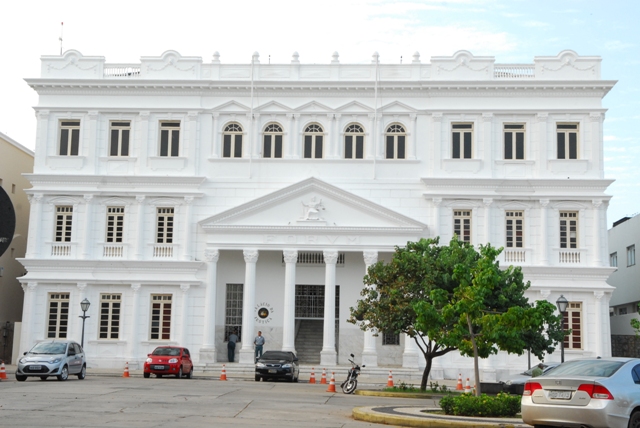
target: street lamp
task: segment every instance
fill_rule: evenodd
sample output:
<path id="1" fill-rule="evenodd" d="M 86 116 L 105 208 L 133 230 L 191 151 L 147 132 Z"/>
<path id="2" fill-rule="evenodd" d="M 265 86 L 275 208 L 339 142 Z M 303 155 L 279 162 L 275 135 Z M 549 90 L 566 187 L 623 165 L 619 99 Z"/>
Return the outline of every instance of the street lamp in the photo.
<path id="1" fill-rule="evenodd" d="M 563 319 L 562 320 L 562 329 L 563 335 L 561 343 L 561 362 L 564 362 L 564 334 L 565 330 L 564 325 L 564 315 L 566 311 L 569 302 L 568 301 L 563 295 L 561 295 L 556 302 L 559 311 L 562 315 Z"/>
<path id="2" fill-rule="evenodd" d="M 85 320 L 91 316 L 86 316 L 86 312 L 87 312 L 90 306 L 90 303 L 86 297 L 80 304 L 81 306 L 81 310 L 83 311 L 83 315 L 78 317 L 83 318 L 83 321 L 81 343 L 82 349 L 84 346 L 84 338 Z"/>

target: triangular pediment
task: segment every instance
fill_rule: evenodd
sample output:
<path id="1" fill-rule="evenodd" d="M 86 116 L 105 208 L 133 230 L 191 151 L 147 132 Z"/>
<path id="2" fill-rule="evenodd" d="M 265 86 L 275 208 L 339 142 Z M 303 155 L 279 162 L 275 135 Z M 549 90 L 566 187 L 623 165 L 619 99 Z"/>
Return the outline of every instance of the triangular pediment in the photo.
<path id="1" fill-rule="evenodd" d="M 203 229 L 211 232 L 229 229 L 236 231 L 261 229 L 274 231 L 276 230 L 293 232 L 306 229 L 323 230 L 327 232 L 357 231 L 381 232 L 387 234 L 396 232 L 401 233 L 422 234 L 426 229 L 427 225 L 318 179 L 312 177 L 208 218 L 199 222 Z"/>
<path id="2" fill-rule="evenodd" d="M 380 110 L 386 114 L 398 113 L 400 114 L 415 113 L 417 110 L 405 104 L 400 102 L 395 101 L 381 107 Z"/>
<path id="3" fill-rule="evenodd" d="M 216 107 L 211 110 L 221 112 L 247 112 L 251 110 L 250 107 L 244 105 L 235 101 L 230 101 Z"/>
<path id="4" fill-rule="evenodd" d="M 344 114 L 355 113 L 359 114 L 373 112 L 374 109 L 361 103 L 357 101 L 352 101 L 336 109 L 339 112 Z"/>
<path id="5" fill-rule="evenodd" d="M 309 113 L 313 112 L 318 113 L 327 113 L 332 112 L 335 110 L 323 104 L 314 101 L 310 102 L 302 105 L 295 109 L 296 112 L 305 113 Z"/>
<path id="6" fill-rule="evenodd" d="M 274 101 L 269 101 L 271 102 L 266 103 L 255 108 L 254 111 L 256 111 L 265 114 L 273 112 L 273 113 L 277 113 L 290 112 L 294 110 L 278 102 Z"/>

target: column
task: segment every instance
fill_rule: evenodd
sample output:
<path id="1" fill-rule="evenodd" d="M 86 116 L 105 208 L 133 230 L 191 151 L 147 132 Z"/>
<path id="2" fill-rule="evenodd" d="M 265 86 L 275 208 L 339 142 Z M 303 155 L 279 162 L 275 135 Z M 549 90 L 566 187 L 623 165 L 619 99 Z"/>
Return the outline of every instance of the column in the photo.
<path id="1" fill-rule="evenodd" d="M 413 113 L 409 115 L 410 120 L 409 133 L 410 131 L 408 142 L 407 152 L 408 158 L 413 160 L 417 158 L 417 146 L 418 142 L 416 133 L 417 125 L 416 127 L 417 118 L 417 114 Z"/>
<path id="2" fill-rule="evenodd" d="M 362 364 L 372 367 L 377 367 L 377 352 L 375 331 L 369 330 L 364 331 L 364 345 L 362 355 Z M 377 262 L 378 258 L 378 251 L 365 251 L 363 254 L 365 265 L 365 275 L 368 271 L 369 267 Z"/>
<path id="3" fill-rule="evenodd" d="M 385 154 L 384 153 L 384 149 L 386 142 L 384 137 L 385 133 L 384 127 L 383 118 L 382 114 L 378 114 L 376 120 L 377 118 L 377 126 L 376 124 L 377 129 L 375 130 L 376 134 L 376 159 L 384 159 Z"/>
<path id="4" fill-rule="evenodd" d="M 489 198 L 483 198 L 484 212 L 484 239 L 485 243 L 491 243 L 491 204 L 493 203 L 493 199 Z"/>
<path id="5" fill-rule="evenodd" d="M 136 239 L 135 260 L 142 260 L 144 257 L 144 226 L 145 196 L 136 196 L 137 209 L 136 230 L 137 235 Z"/>
<path id="6" fill-rule="evenodd" d="M 35 324 L 36 300 L 38 282 L 30 282 L 22 287 L 25 293 L 23 310 L 22 325 L 23 326 L 21 334 L 20 347 L 19 352 L 21 356 L 23 352 L 28 351 L 32 346 L 35 340 L 34 339 L 33 327 Z"/>
<path id="7" fill-rule="evenodd" d="M 288 351 L 295 352 L 295 288 L 296 266 L 298 254 L 297 250 L 283 250 L 285 265 L 284 303 L 283 310 L 283 342 L 282 351 Z"/>
<path id="8" fill-rule="evenodd" d="M 483 159 L 490 168 L 493 168 L 492 131 L 493 113 L 483 113 L 482 116 L 482 145 L 480 146 L 481 152 L 474 156 L 480 159 Z"/>
<path id="9" fill-rule="evenodd" d="M 136 144 L 131 144 L 132 154 L 137 155 L 138 160 L 137 160 L 135 169 L 139 172 L 142 167 L 147 164 L 149 156 L 154 156 L 157 154 L 154 150 L 149 154 L 149 123 L 150 111 L 140 111 L 140 132 L 139 149 Z"/>
<path id="10" fill-rule="evenodd" d="M 220 158 L 221 151 L 219 145 L 219 136 L 218 123 L 219 113 L 215 112 L 216 113 L 212 113 L 212 149 L 211 158 Z"/>
<path id="11" fill-rule="evenodd" d="M 205 297 L 204 320 L 203 344 L 200 350 L 200 354 L 199 363 L 215 363 L 217 360 L 215 344 L 216 320 L 216 305 L 217 283 L 217 263 L 219 259 L 219 250 L 205 250 L 205 259 L 207 266 L 207 275 Z"/>
<path id="12" fill-rule="evenodd" d="M 89 129 L 87 135 L 88 138 L 82 138 L 86 141 L 81 141 L 81 146 L 84 146 L 86 157 L 90 171 L 89 173 L 95 173 L 97 168 L 98 163 L 96 157 L 96 147 L 98 147 L 98 123 L 99 111 L 88 111 L 89 125 Z M 82 155 L 83 148 L 79 149 Z"/>
<path id="13" fill-rule="evenodd" d="M 36 112 L 37 122 L 37 128 L 36 133 L 34 165 L 33 170 L 35 171 L 40 169 L 46 167 L 46 160 L 48 156 L 52 156 L 57 154 L 55 151 L 57 147 L 55 144 L 48 145 L 49 123 L 50 110 L 41 110 Z"/>
<path id="14" fill-rule="evenodd" d="M 187 134 L 184 140 L 183 149 L 181 152 L 181 156 L 186 157 L 190 159 L 196 159 L 196 156 L 199 152 L 196 151 L 196 146 L 199 140 L 197 133 L 197 129 L 199 113 L 196 111 L 189 111 L 187 114 L 187 124 L 186 122 Z"/>
<path id="15" fill-rule="evenodd" d="M 255 358 L 253 343 L 254 335 L 254 319 L 256 267 L 259 254 L 257 250 L 243 250 L 244 259 L 246 264 L 245 269 L 245 280 L 243 292 L 243 313 L 242 336 L 242 347 L 239 354 L 239 362 L 245 364 L 254 364 Z"/>
<path id="16" fill-rule="evenodd" d="M 591 112 L 589 115 L 589 122 L 591 123 L 590 136 L 590 142 L 585 145 L 589 148 L 589 151 L 584 150 L 583 155 L 585 159 L 590 159 L 593 165 L 593 169 L 599 172 L 599 177 L 603 177 L 603 161 L 604 157 L 603 150 L 603 134 L 602 126 L 603 114 L 599 112 Z"/>
<path id="17" fill-rule="evenodd" d="M 288 124 L 285 133 L 286 137 L 284 138 L 283 145 L 283 156 L 286 158 L 293 158 L 294 154 L 294 147 L 293 147 L 297 140 L 296 127 L 296 121 L 293 113 L 287 113 L 286 116 L 288 120 Z"/>
<path id="18" fill-rule="evenodd" d="M 29 202 L 31 203 L 30 216 L 30 220 L 28 230 L 28 244 L 26 258 L 41 258 L 40 250 L 42 247 L 40 240 L 40 231 L 42 224 L 42 203 L 43 194 L 34 194 L 32 195 L 28 195 Z"/>
<path id="19" fill-rule="evenodd" d="M 188 340 L 188 328 L 189 324 L 188 319 L 188 312 L 189 314 L 188 306 L 189 302 L 188 293 L 190 286 L 189 284 L 181 284 L 180 288 L 182 291 L 182 305 L 180 329 L 180 340 L 183 346 L 187 346 Z"/>
<path id="20" fill-rule="evenodd" d="M 131 320 L 128 326 L 130 326 L 130 332 L 125 336 L 128 343 L 128 361 L 132 367 L 139 369 L 142 367 L 138 365 L 138 358 L 141 358 L 139 354 L 139 331 L 140 295 L 141 283 L 132 283 L 131 288 L 133 293 L 131 315 Z"/>
<path id="21" fill-rule="evenodd" d="M 377 144 L 378 136 L 376 127 L 375 114 L 372 113 L 368 114 L 369 124 L 368 130 L 369 130 L 367 137 L 365 141 L 365 151 L 364 155 L 365 159 L 373 159 L 375 156 L 375 148 Z"/>
<path id="22" fill-rule="evenodd" d="M 301 138 L 301 134 L 299 131 L 299 119 L 301 115 L 297 113 L 293 115 L 294 120 L 293 121 L 293 127 L 291 133 L 291 139 L 290 143 L 291 155 L 292 158 L 301 158 L 301 149 L 302 145 Z"/>
<path id="23" fill-rule="evenodd" d="M 549 156 L 548 152 L 549 140 L 549 129 L 548 122 L 549 120 L 548 113 L 538 113 L 536 116 L 538 133 L 537 137 L 538 141 L 533 141 L 532 147 L 538 147 L 537 159 L 538 169 L 538 176 L 543 177 L 547 175 L 548 162 Z"/>
<path id="24" fill-rule="evenodd" d="M 325 289 L 324 312 L 323 345 L 321 353 L 321 365 L 326 366 L 333 366 L 337 364 L 337 354 L 335 348 L 335 297 L 336 275 L 336 264 L 338 256 L 338 251 L 324 251 L 325 271 Z"/>
<path id="25" fill-rule="evenodd" d="M 92 218 L 92 207 L 93 195 L 88 194 L 84 195 L 85 205 L 84 228 L 84 235 L 82 243 L 81 259 L 89 259 L 91 250 L 89 245 L 95 241 L 92 238 L 92 233 L 91 227 L 93 223 Z"/>
<path id="26" fill-rule="evenodd" d="M 328 134 L 325 138 L 325 145 L 324 150 L 326 150 L 326 157 L 332 159 L 338 158 L 338 154 L 337 151 L 338 147 L 336 135 L 336 118 L 341 115 L 327 114 L 327 118 L 329 122 L 328 130 Z"/>
<path id="27" fill-rule="evenodd" d="M 440 206 L 442 202 L 442 198 L 432 198 L 433 206 L 433 231 L 429 235 L 434 238 L 440 236 Z"/>
<path id="28" fill-rule="evenodd" d="M 540 235 L 539 258 L 539 265 L 549 265 L 548 252 L 548 230 L 547 226 L 548 218 L 548 211 L 547 207 L 549 204 L 549 200 L 540 200 Z"/>
<path id="29" fill-rule="evenodd" d="M 607 355 L 603 355 L 603 339 L 602 312 L 603 307 L 602 303 L 602 299 L 604 295 L 604 291 L 594 291 L 595 303 L 595 312 L 596 316 L 595 323 L 596 328 L 595 329 L 595 351 L 596 357 L 601 357 Z M 607 318 L 607 324 L 609 321 Z"/>
<path id="30" fill-rule="evenodd" d="M 450 152 L 445 149 L 443 153 L 443 141 L 447 141 L 447 139 L 443 139 L 442 134 L 442 128 L 443 113 L 439 112 L 434 112 L 432 115 L 432 120 L 433 130 L 431 146 L 431 151 L 428 162 L 428 166 L 429 176 L 433 176 L 435 171 L 442 169 L 438 160 L 446 158 L 447 159 L 451 158 Z"/>
<path id="31" fill-rule="evenodd" d="M 192 260 L 191 253 L 191 242 L 193 241 L 191 238 L 191 209 L 193 200 L 193 196 L 184 197 L 184 203 L 182 207 L 184 211 L 182 218 L 184 222 L 184 232 L 182 240 L 183 241 L 182 250 L 182 260 L 188 261 Z"/>
<path id="32" fill-rule="evenodd" d="M 403 361 L 402 366 L 405 368 L 410 368 L 417 369 L 419 366 L 419 359 L 420 355 L 419 352 L 418 347 L 414 339 L 404 333 L 404 343 L 405 345 L 403 355 Z"/>
<path id="33" fill-rule="evenodd" d="M 259 119 L 261 115 L 254 112 L 252 122 L 251 120 L 253 133 L 250 137 L 252 142 L 251 147 L 251 158 L 260 158 L 261 147 L 260 140 L 261 128 Z"/>
<path id="34" fill-rule="evenodd" d="M 601 206 L 603 201 L 599 199 L 593 199 L 592 202 L 594 208 L 593 211 L 593 253 L 592 262 L 594 266 L 603 266 L 602 258 L 601 239 L 601 230 L 607 230 L 606 227 L 602 227 L 601 214 Z"/>

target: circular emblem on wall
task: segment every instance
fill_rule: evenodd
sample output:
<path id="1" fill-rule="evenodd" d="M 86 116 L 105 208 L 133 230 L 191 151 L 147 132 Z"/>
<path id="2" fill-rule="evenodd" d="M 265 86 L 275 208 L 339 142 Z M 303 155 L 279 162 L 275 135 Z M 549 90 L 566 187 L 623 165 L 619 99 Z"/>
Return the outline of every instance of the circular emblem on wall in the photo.
<path id="1" fill-rule="evenodd" d="M 262 308 L 258 309 L 258 316 L 259 318 L 264 319 L 268 317 L 270 313 L 270 311 L 265 307 L 260 307 Z"/>
<path id="2" fill-rule="evenodd" d="M 1 186 L 0 189 L 0 257 L 7 250 L 13 239 L 15 230 L 16 222 L 14 207 L 9 196 Z"/>
<path id="3" fill-rule="evenodd" d="M 255 307 L 256 314 L 255 319 L 256 323 L 261 324 L 269 324 L 272 320 L 272 315 L 274 311 L 273 307 L 269 303 L 265 302 L 259 302 Z"/>

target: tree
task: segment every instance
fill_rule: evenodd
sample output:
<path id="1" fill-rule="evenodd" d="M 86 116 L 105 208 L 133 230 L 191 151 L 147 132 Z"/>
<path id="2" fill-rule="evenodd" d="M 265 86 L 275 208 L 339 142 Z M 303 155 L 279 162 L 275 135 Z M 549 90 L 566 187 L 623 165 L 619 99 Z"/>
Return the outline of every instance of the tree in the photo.
<path id="1" fill-rule="evenodd" d="M 636 337 L 640 336 L 640 319 L 636 318 L 634 318 L 630 320 L 630 324 L 631 326 L 635 331 Z M 638 309 L 640 313 L 640 304 L 638 304 Z"/>
<path id="2" fill-rule="evenodd" d="M 551 344 L 557 341 L 557 334 L 544 338 L 544 324 L 559 325 L 559 317 L 553 318 L 553 305 L 542 301 L 535 307 L 530 306 L 523 294 L 529 286 L 522 284 L 522 275 L 520 269 L 495 270 L 489 261 L 500 253 L 491 247 L 478 253 L 471 244 L 460 242 L 455 236 L 448 246 L 440 246 L 438 238 L 406 243 L 406 247 L 396 247 L 392 260 L 387 264 L 379 262 L 370 267 L 364 279 L 366 286 L 361 293 L 362 298 L 352 310 L 349 322 L 360 325 L 361 329 L 382 332 L 404 333 L 415 340 L 426 361 L 420 388 L 425 391 L 433 359 L 458 349 L 464 355 L 486 356 L 497 351 L 494 345 L 504 345 L 504 349 L 521 353 L 530 346 L 536 355 L 552 351 Z M 520 339 L 513 344 L 509 342 L 516 331 L 532 339 L 524 344 Z M 506 314 L 504 318 L 484 316 L 486 311 Z M 509 312 L 511 306 L 517 307 Z"/>

